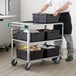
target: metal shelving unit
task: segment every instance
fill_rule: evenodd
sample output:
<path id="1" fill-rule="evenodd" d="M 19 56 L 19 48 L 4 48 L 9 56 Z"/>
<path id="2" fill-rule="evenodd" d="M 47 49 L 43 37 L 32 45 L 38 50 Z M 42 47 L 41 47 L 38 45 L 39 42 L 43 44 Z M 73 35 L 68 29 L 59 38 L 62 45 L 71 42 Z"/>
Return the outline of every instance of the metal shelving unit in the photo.
<path id="1" fill-rule="evenodd" d="M 64 23 L 57 23 L 46 24 L 42 24 L 30 23 L 14 22 L 11 22 L 9 27 L 11 27 L 11 64 L 14 66 L 18 65 L 17 64 L 17 57 L 14 57 L 15 52 L 14 54 L 13 42 L 15 42 L 13 41 L 25 43 L 27 46 L 27 57 L 25 65 L 25 69 L 28 70 L 30 70 L 31 66 L 31 61 L 32 61 L 34 60 L 30 60 L 30 50 L 29 46 L 32 45 L 34 45 L 34 44 L 35 43 L 35 45 L 36 45 L 41 44 L 45 44 L 50 41 L 57 41 L 62 40 L 61 50 L 63 50 L 63 27 L 64 29 L 63 24 Z M 49 25 L 51 26 L 51 25 L 52 24 L 53 27 L 53 25 L 57 26 L 55 25 L 61 24 L 62 28 L 61 27 L 62 31 L 62 35 L 61 33 L 62 37 L 61 39 L 52 40 L 40 41 L 41 42 L 30 42 L 30 30 L 32 29 L 43 29 Z M 23 29 L 27 34 L 27 41 L 17 40 L 18 39 L 13 39 L 13 31 L 14 27 L 17 27 L 21 29 L 22 27 Z M 39 59 L 37 60 L 44 60 L 42 59 L 52 58 L 52 59 L 56 65 L 57 64 L 59 63 L 62 56 L 61 52 L 60 54 L 61 51 L 60 51 L 58 56 L 50 57 Z M 34 28 L 35 27 L 37 28 Z M 42 27 L 43 28 L 41 28 L 41 27 Z"/>

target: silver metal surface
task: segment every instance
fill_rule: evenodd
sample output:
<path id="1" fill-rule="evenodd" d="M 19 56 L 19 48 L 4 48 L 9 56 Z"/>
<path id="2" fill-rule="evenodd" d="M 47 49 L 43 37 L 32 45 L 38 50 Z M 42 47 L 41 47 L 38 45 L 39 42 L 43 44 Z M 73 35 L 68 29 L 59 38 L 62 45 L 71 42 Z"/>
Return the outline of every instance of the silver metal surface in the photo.
<path id="1" fill-rule="evenodd" d="M 26 63 L 30 63 L 31 61 L 34 61 L 34 60 L 30 60 L 30 48 L 29 47 L 31 45 L 31 42 L 30 42 L 30 27 L 36 27 L 37 26 L 37 28 L 36 29 L 39 29 L 38 27 L 40 27 L 38 25 L 42 26 L 43 28 L 40 28 L 42 29 L 45 28 L 45 25 L 47 26 L 51 24 L 33 24 L 33 23 L 21 23 L 21 22 L 11 22 L 11 57 L 13 59 L 14 56 L 13 41 L 18 41 L 18 42 L 22 42 L 25 43 L 25 45 L 27 45 L 27 60 L 26 60 Z M 27 32 L 27 41 L 17 40 L 16 39 L 13 39 L 13 29 L 14 27 L 21 27 L 24 28 L 24 25 L 28 25 L 28 28 L 26 32 Z M 56 39 L 56 40 L 41 41 L 41 42 L 32 42 L 34 44 L 34 43 L 41 44 L 41 42 L 43 43 L 51 41 L 62 40 L 62 46 L 61 46 L 61 49 L 62 51 L 60 51 L 59 57 L 63 55 L 61 55 L 61 52 L 63 52 L 63 29 L 65 28 L 63 27 L 64 26 L 63 23 L 52 23 L 54 25 L 62 24 L 62 39 Z M 38 59 L 38 60 L 48 59 L 48 58 Z M 51 57 L 52 58 L 58 57 L 58 56 L 55 56 L 55 57 Z M 49 57 L 50 58 L 50 57 Z"/>

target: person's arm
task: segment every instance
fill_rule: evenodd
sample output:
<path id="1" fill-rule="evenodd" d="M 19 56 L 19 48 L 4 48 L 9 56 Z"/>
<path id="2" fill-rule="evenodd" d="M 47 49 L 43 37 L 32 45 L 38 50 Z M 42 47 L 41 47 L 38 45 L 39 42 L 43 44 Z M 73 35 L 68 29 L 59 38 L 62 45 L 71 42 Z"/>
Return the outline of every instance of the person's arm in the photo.
<path id="1" fill-rule="evenodd" d="M 49 6 L 48 4 L 45 4 L 39 11 L 38 13 L 41 13 L 45 11 Z"/>
<path id="2" fill-rule="evenodd" d="M 67 7 L 68 9 L 70 4 L 72 4 L 70 2 L 66 2 L 63 6 L 56 10 L 55 11 L 53 14 L 54 16 L 59 15 L 57 14 L 67 9 Z"/>

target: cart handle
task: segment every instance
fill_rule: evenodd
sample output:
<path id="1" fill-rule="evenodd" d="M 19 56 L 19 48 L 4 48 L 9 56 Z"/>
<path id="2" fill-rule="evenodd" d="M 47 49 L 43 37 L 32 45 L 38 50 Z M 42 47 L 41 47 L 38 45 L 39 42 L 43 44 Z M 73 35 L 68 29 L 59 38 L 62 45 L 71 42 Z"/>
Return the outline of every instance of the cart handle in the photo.
<path id="1" fill-rule="evenodd" d="M 28 29 L 28 25 L 24 25 L 24 29 Z"/>
<path id="2" fill-rule="evenodd" d="M 7 23 L 7 27 L 10 27 L 11 25 L 11 23 Z"/>

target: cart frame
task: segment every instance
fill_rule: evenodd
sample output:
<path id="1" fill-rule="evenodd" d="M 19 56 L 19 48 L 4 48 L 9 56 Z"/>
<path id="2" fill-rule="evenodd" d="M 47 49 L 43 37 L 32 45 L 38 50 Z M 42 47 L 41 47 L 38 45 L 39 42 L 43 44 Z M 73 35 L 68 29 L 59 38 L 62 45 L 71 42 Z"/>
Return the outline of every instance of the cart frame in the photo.
<path id="1" fill-rule="evenodd" d="M 29 47 L 31 42 L 30 42 L 30 30 L 31 28 L 30 27 L 36 27 L 36 29 L 42 29 L 42 28 L 40 28 L 39 26 L 38 27 L 36 23 L 22 23 L 22 22 L 12 22 L 10 23 L 10 27 L 11 27 L 11 60 L 13 61 L 11 63 L 13 66 L 16 66 L 17 63 L 17 58 L 16 57 L 14 57 L 14 48 L 13 48 L 13 41 L 18 41 L 18 42 L 22 42 L 25 43 L 27 45 L 27 60 L 26 60 L 25 68 L 26 70 L 30 70 L 30 67 L 31 67 L 31 60 L 30 60 L 30 48 Z M 13 39 L 13 29 L 14 29 L 14 27 L 21 27 L 21 28 L 24 28 L 25 31 L 27 29 L 26 33 L 27 33 L 27 41 L 16 40 L 16 39 Z M 62 40 L 61 50 L 59 56 L 50 57 L 55 59 L 56 58 L 56 62 L 55 63 L 58 64 L 63 54 L 63 29 L 64 29 L 64 24 L 63 23 L 37 24 L 41 26 L 43 26 L 44 29 L 47 26 L 52 24 L 52 25 L 55 25 L 55 26 L 59 24 L 61 24 L 62 25 L 62 39 L 56 39 L 57 42 L 58 40 Z M 48 58 L 38 59 L 38 60 L 44 60 Z M 42 41 L 46 43 L 47 41 Z M 55 40 L 51 40 L 51 41 L 55 41 Z M 28 28 L 25 27 L 27 26 Z M 37 41 L 36 43 L 38 43 Z M 37 26 L 37 27 L 36 26 Z M 33 60 L 32 60 L 33 61 Z"/>

